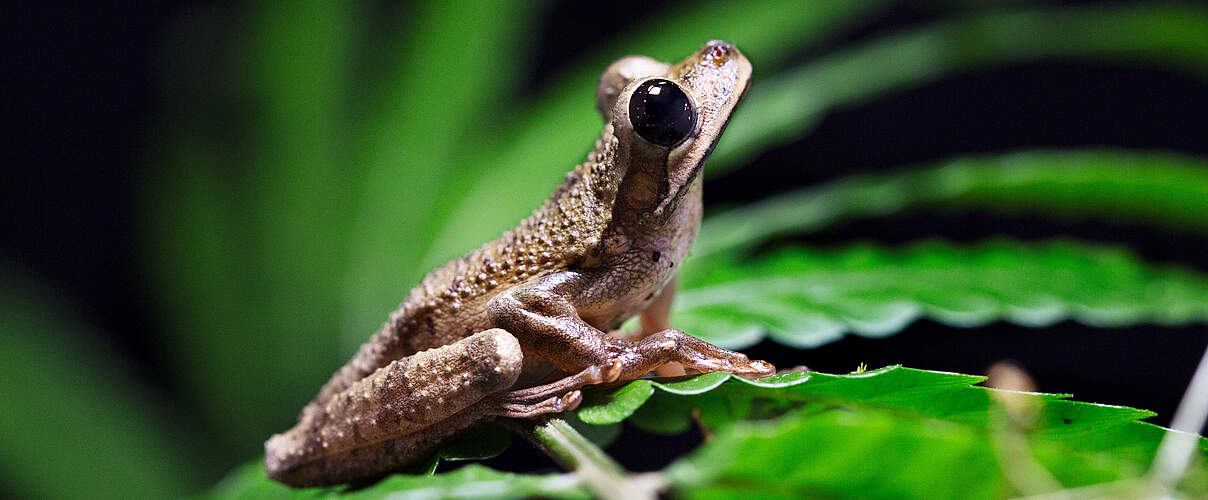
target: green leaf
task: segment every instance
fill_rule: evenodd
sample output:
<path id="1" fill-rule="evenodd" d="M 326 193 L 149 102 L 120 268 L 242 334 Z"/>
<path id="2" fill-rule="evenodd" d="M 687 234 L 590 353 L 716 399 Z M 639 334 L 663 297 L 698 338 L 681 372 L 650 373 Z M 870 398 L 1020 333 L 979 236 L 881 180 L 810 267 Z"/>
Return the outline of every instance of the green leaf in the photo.
<path id="1" fill-rule="evenodd" d="M 792 416 L 773 422 L 742 422 L 721 431 L 696 453 L 670 466 L 665 473 L 676 492 L 689 498 L 713 498 L 726 495 L 783 497 L 963 499 L 1002 498 L 1097 485 L 1099 494 L 1073 498 L 1106 498 L 1112 492 L 1111 498 L 1150 498 L 1139 482 L 1111 483 L 1138 480 L 1146 470 L 1147 456 L 1123 457 L 1110 448 L 1097 451 L 1070 449 L 1074 439 L 1055 440 L 1043 438 L 1024 440 L 1025 435 L 1003 430 L 989 431 L 933 420 L 902 418 L 889 412 L 833 410 Z M 1206 493 L 1200 482 L 1205 474 L 1202 456 L 1185 485 L 1187 499 Z"/>
<path id="2" fill-rule="evenodd" d="M 985 209 L 1011 213 L 1036 213 L 1064 217 L 1130 221 L 1208 235 L 1208 160 L 1169 153 L 1089 150 L 1085 151 L 1032 151 L 1001 155 L 960 158 L 921 168 L 913 168 L 894 173 L 850 177 L 829 184 L 774 196 L 706 219 L 692 251 L 698 260 L 714 254 L 754 246 L 774 236 L 812 232 L 849 219 L 893 214 L 918 209 L 970 210 Z"/>
<path id="3" fill-rule="evenodd" d="M 10 262 L 0 267 L 0 323 L 4 325 L 0 340 L 0 424 L 0 467 L 7 490 L 5 496 L 48 498 L 161 498 L 179 496 L 200 485 L 201 475 L 195 466 L 208 461 L 201 444 L 176 428 L 191 424 L 185 416 L 173 414 L 155 402 L 135 374 L 121 368 L 126 362 L 107 346 L 94 341 L 101 337 L 79 319 L 77 306 L 63 302 L 58 291 L 47 289 L 41 280 L 13 274 Z"/>
<path id="4" fill-rule="evenodd" d="M 724 172 L 769 147 L 804 134 L 830 110 L 866 101 L 879 95 L 921 85 L 960 72 L 1003 64 L 1050 59 L 1077 60 L 1104 60 L 1166 67 L 1202 77 L 1208 76 L 1208 9 L 1201 6 L 1147 2 L 1132 4 L 978 14 L 909 31 L 895 33 L 825 55 L 816 61 L 766 80 L 756 80 L 709 163 L 710 173 Z"/>
<path id="5" fill-rule="evenodd" d="M 651 396 L 654 390 L 650 381 L 638 380 L 617 390 L 591 395 L 583 404 L 585 408 L 577 414 L 584 423 L 595 423 L 599 424 L 620 422 L 632 414 L 632 410 L 625 409 L 635 408 Z"/>
<path id="6" fill-rule="evenodd" d="M 781 374 L 754 381 L 725 374 L 708 374 L 673 382 L 642 381 L 658 389 L 644 402 L 626 398 L 596 399 L 609 408 L 584 407 L 598 415 L 626 415 L 653 406 L 699 409 L 703 424 L 717 431 L 713 439 L 692 455 L 670 466 L 666 472 L 674 489 L 691 497 L 728 494 L 878 498 L 998 498 L 1006 491 L 1016 492 L 1017 470 L 1052 478 L 1067 488 L 1137 477 L 1145 472 L 1166 430 L 1140 421 L 1154 414 L 1143 410 L 1065 400 L 1066 395 L 1021 393 L 972 386 L 984 377 L 894 367 L 859 374 L 841 375 L 801 372 Z M 662 415 L 661 427 L 678 420 L 690 426 L 690 410 Z M 1208 440 L 1200 440 L 1200 456 L 1208 459 Z M 1208 471 L 1201 459 L 1193 473 L 1200 477 Z M 708 412 L 708 408 L 746 409 L 741 412 Z"/>
<path id="7" fill-rule="evenodd" d="M 1188 269 L 1148 265 L 1122 249 L 1094 247 L 1070 242 L 1031 244 L 1000 240 L 965 248 L 941 242 L 925 242 L 895 251 L 868 245 L 857 245 L 834 251 L 787 249 L 745 261 L 714 256 L 708 268 L 701 267 L 686 275 L 673 310 L 673 324 L 708 341 L 738 349 L 760 339 L 746 332 L 758 331 L 783 344 L 804 349 L 830 342 L 849 332 L 871 337 L 894 334 L 918 318 L 926 317 L 956 327 L 971 327 L 1002 320 L 1030 327 L 1044 327 L 1068 319 L 1098 326 L 1122 326 L 1144 322 L 1174 325 L 1208 321 L 1208 277 Z"/>
<path id="8" fill-rule="evenodd" d="M 342 487 L 303 489 L 292 489 L 267 479 L 262 462 L 253 462 L 238 468 L 202 498 L 216 499 L 335 498 L 354 500 L 361 499 L 416 499 L 523 498 L 582 499 L 590 497 L 573 474 L 541 475 L 515 474 L 495 471 L 479 465 L 472 464 L 449 473 L 419 476 L 396 474 L 366 488 L 347 491 Z"/>

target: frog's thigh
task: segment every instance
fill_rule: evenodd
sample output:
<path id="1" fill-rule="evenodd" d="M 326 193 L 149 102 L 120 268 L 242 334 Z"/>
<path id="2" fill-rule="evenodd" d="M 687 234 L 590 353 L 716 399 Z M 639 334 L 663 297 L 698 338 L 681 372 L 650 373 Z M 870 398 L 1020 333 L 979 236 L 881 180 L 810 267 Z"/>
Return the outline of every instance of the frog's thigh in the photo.
<path id="1" fill-rule="evenodd" d="M 501 329 L 490 329 L 449 345 L 424 351 L 392 362 L 353 384 L 321 405 L 313 403 L 304 409 L 297 425 L 285 433 L 274 435 L 266 444 L 266 467 L 270 477 L 290 485 L 330 484 L 381 474 L 426 457 L 445 438 L 476 422 L 484 412 L 464 411 L 490 394 L 503 391 L 515 383 L 521 371 L 523 355 L 516 337 Z"/>

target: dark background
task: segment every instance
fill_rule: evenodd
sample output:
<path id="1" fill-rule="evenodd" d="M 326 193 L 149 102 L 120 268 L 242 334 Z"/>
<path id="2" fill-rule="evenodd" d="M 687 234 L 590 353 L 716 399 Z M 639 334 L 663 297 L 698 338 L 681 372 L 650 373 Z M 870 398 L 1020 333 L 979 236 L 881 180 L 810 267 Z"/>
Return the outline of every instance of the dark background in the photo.
<path id="1" fill-rule="evenodd" d="M 6 16 L 0 33 L 8 53 L 3 62 L 5 134 L 3 189 L 3 257 L 54 282 L 164 399 L 179 398 L 169 381 L 173 362 L 161 358 L 153 296 L 137 256 L 138 228 L 134 226 L 141 153 L 157 98 L 156 44 L 172 20 L 189 12 L 190 2 L 163 2 L 135 5 L 118 2 L 113 5 L 25 5 L 22 14 Z M 1036 63 L 972 72 L 832 113 L 805 140 L 763 153 L 749 166 L 718 179 L 707 179 L 706 205 L 737 203 L 847 175 L 967 154 L 1043 148 L 1111 147 L 1168 150 L 1208 157 L 1208 88 L 1203 81 L 1161 70 L 1096 64 Z M 812 369 L 844 373 L 862 362 L 874 367 L 897 363 L 922 368 L 980 374 L 998 360 L 1013 359 L 1035 378 L 1041 391 L 1073 393 L 1078 399 L 1147 408 L 1159 412 L 1154 423 L 1167 424 L 1208 342 L 1205 327 L 1097 329 L 1068 322 L 1040 330 L 1001 324 L 965 331 L 922 320 L 887 340 L 852 337 L 803 353 L 765 342 L 748 352 L 788 367 L 804 360 Z M 824 246 L 859 240 L 898 243 L 933 237 L 974 242 L 1004 234 L 1029 241 L 1062 236 L 1131 247 L 1150 260 L 1208 270 L 1208 239 L 1109 222 L 1065 222 L 1038 216 L 1009 217 L 984 213 L 943 214 L 926 212 L 843 224 L 809 237 L 811 245 Z M 531 83 L 540 85 L 541 75 L 563 66 L 610 32 L 624 29 L 650 2 L 625 1 L 604 9 L 558 1 L 540 32 L 543 42 Z M 818 53 L 840 44 L 932 20 L 934 10 L 900 6 L 879 21 L 816 48 Z M 651 446 L 648 437 L 629 433 L 612 450 L 633 469 L 652 469 L 666 460 L 623 450 Z M 659 446 L 690 446 L 691 435 Z M 513 451 L 506 458 L 529 456 L 533 452 Z"/>

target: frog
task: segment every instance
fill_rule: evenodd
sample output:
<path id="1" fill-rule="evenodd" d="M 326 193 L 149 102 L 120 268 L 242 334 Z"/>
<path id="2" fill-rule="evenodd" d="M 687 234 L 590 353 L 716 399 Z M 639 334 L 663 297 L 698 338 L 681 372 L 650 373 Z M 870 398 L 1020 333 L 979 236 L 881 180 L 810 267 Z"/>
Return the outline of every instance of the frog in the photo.
<path id="1" fill-rule="evenodd" d="M 752 65 L 734 45 L 713 39 L 677 64 L 664 63 L 646 56 L 625 56 L 608 65 L 596 87 L 596 104 L 605 124 L 593 150 L 531 215 L 499 238 L 430 272 L 344 366 L 340 367 L 301 412 L 293 428 L 273 436 L 264 443 L 267 477 L 293 487 L 334 485 L 381 477 L 428 458 L 442 445 L 477 423 L 499 418 L 532 419 L 577 409 L 586 386 L 615 386 L 655 372 L 728 372 L 751 379 L 775 373 L 773 365 L 711 344 L 670 326 L 668 319 L 679 267 L 687 256 L 702 216 L 702 169 L 750 85 Z M 624 335 L 620 324 L 636 316 L 641 330 Z"/>

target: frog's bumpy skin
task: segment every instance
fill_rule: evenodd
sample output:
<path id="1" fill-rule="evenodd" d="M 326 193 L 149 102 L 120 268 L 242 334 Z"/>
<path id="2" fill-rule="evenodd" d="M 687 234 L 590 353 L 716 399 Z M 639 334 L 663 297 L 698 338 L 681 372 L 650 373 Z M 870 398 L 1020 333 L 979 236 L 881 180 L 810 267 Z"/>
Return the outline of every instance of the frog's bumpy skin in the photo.
<path id="1" fill-rule="evenodd" d="M 534 387 L 557 365 L 569 373 L 587 368 L 585 360 L 601 356 L 569 356 L 564 352 L 531 353 L 533 338 L 569 338 L 560 330 L 569 319 L 577 320 L 585 335 L 573 338 L 588 343 L 623 320 L 645 310 L 678 269 L 695 236 L 701 213 L 701 188 L 697 176 L 749 82 L 750 64 L 733 46 L 712 40 L 691 56 L 673 66 L 642 57 L 628 57 L 616 62 L 602 78 L 596 95 L 606 122 L 593 150 L 542 205 L 516 227 L 478 249 L 429 273 L 346 365 L 338 370 L 303 410 L 296 426 L 266 442 L 266 467 L 271 478 L 293 486 L 332 484 L 381 475 L 430 455 L 442 441 L 489 415 L 526 415 L 560 410 L 577 404 L 579 396 L 570 392 L 552 400 L 512 402 L 501 414 L 499 397 L 511 389 Z M 690 95 L 700 115 L 695 135 L 668 149 L 636 138 L 628 116 L 629 95 L 640 78 L 655 76 L 672 80 Z M 562 297 L 573 309 L 542 329 L 514 332 L 495 329 L 488 309 L 495 298 L 521 292 L 526 286 L 581 272 L 599 277 Z M 670 338 L 666 332 L 651 341 Z"/>

